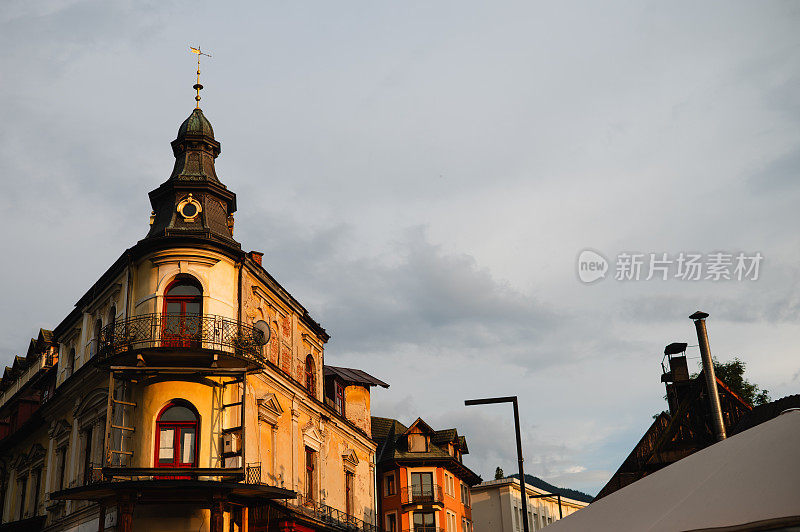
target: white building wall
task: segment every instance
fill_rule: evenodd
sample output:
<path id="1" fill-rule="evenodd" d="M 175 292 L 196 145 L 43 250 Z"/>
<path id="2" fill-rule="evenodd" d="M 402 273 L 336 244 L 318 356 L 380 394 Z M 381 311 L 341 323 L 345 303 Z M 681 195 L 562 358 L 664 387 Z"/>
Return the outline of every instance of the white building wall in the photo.
<path id="1" fill-rule="evenodd" d="M 523 519 L 528 521 L 529 531 L 541 530 L 547 525 L 559 519 L 559 508 L 555 497 L 528 499 L 527 515 L 523 516 L 519 482 L 515 479 L 502 479 L 484 482 L 471 489 L 473 525 L 474 532 L 523 532 Z M 562 497 L 562 513 L 564 517 L 586 506 L 588 503 Z M 539 495 L 547 492 L 526 485 L 528 495 Z"/>

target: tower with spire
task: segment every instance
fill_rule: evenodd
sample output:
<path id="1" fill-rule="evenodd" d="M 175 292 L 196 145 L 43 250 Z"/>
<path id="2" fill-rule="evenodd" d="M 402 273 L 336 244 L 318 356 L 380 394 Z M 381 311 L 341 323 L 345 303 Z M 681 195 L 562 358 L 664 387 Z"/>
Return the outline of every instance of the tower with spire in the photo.
<path id="1" fill-rule="evenodd" d="M 213 128 L 199 107 L 194 109 L 187 119 L 179 127 L 177 138 L 170 143 L 176 160 L 170 178 L 149 194 L 153 212 L 150 231 L 143 242 L 152 245 L 161 242 L 173 243 L 176 238 L 194 241 L 210 241 L 231 249 L 241 249 L 240 245 L 233 237 L 233 214 L 236 210 L 236 194 L 230 191 L 218 178 L 215 169 L 215 159 L 219 156 L 221 149 L 220 143 L 215 139 Z"/>

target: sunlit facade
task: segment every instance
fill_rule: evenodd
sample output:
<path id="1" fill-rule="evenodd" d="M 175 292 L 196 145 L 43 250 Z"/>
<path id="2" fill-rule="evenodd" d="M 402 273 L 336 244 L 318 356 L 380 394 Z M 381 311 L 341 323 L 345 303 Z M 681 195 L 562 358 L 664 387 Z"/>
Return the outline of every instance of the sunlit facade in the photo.
<path id="1" fill-rule="evenodd" d="M 0 381 L 0 465 L 2 530 L 297 531 L 350 529 L 371 531 L 376 529 L 375 444 L 371 438 L 370 388 L 388 385 L 361 371 L 325 365 L 324 349 L 329 336 L 301 304 L 263 268 L 261 252 L 244 252 L 233 236 L 236 196 L 217 177 L 213 163 L 221 150 L 208 120 L 198 108 L 184 121 L 172 146 L 176 161 L 170 178 L 150 193 L 152 210 L 148 235 L 125 252 L 78 301 L 73 311 L 51 331 L 43 330 L 23 358 L 19 356 Z"/>

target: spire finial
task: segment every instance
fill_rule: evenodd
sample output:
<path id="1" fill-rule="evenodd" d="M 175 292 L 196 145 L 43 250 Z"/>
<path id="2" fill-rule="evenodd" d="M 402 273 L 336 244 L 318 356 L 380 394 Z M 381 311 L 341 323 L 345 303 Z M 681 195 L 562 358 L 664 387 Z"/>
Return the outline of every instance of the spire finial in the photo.
<path id="1" fill-rule="evenodd" d="M 193 87 L 197 93 L 195 97 L 196 102 L 196 108 L 199 109 L 199 103 L 201 99 L 200 94 L 200 90 L 204 87 L 200 83 L 200 56 L 212 57 L 211 55 L 203 52 L 201 50 L 199 47 L 195 48 L 196 47 L 188 46 L 191 52 L 197 55 L 197 82 Z"/>

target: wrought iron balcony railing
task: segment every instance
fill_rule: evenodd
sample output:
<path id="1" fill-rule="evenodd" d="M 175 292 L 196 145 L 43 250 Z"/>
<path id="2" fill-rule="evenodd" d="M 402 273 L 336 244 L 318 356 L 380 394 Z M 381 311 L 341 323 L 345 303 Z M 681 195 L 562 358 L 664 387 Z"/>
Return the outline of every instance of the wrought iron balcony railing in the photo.
<path id="1" fill-rule="evenodd" d="M 102 468 L 93 462 L 87 462 L 86 468 L 78 478 L 72 479 L 69 483 L 69 488 L 82 487 L 101 482 L 104 480 L 102 472 Z"/>
<path id="2" fill-rule="evenodd" d="M 297 499 L 289 499 L 282 501 L 286 506 L 294 509 L 302 513 L 307 516 L 326 524 L 328 528 L 346 531 L 369 532 L 382 532 L 381 527 L 364 522 L 364 521 L 337 509 L 315 501 L 298 494 Z"/>
<path id="3" fill-rule="evenodd" d="M 136 350 L 160 348 L 167 349 L 202 349 L 228 353 L 251 360 L 260 364 L 264 364 L 263 347 L 266 342 L 264 333 L 260 330 L 235 320 L 220 316 L 205 314 L 201 315 L 183 314 L 154 313 L 134 316 L 127 319 L 116 321 L 102 329 L 97 356 L 101 360 L 123 353 Z"/>
<path id="4" fill-rule="evenodd" d="M 416 525 L 413 530 L 411 529 L 404 529 L 403 532 L 445 532 L 444 528 L 432 526 L 426 526 Z"/>
<path id="5" fill-rule="evenodd" d="M 238 482 L 244 480 L 245 472 L 243 468 L 201 467 L 120 467 L 108 466 L 103 468 L 102 473 L 105 480 L 115 481 L 122 480 L 156 480 L 160 479 L 177 480 L 228 480 Z"/>
<path id="6" fill-rule="evenodd" d="M 245 475 L 244 482 L 248 484 L 263 484 L 262 477 L 262 471 L 260 462 L 248 463 L 245 469 Z"/>
<path id="7" fill-rule="evenodd" d="M 401 491 L 401 504 L 420 503 L 426 503 L 443 502 L 443 491 L 441 486 L 434 484 L 429 486 L 413 486 L 409 488 L 403 488 Z"/>
<path id="8" fill-rule="evenodd" d="M 101 482 L 114 482 L 130 480 L 157 480 L 161 479 L 180 480 L 223 480 L 253 484 L 267 484 L 261 481 L 261 466 L 260 462 L 248 464 L 245 468 L 201 467 L 151 467 L 101 466 L 93 462 L 88 464 L 88 470 L 78 479 L 73 480 L 70 484 L 69 488 L 85 486 Z"/>

